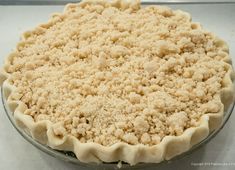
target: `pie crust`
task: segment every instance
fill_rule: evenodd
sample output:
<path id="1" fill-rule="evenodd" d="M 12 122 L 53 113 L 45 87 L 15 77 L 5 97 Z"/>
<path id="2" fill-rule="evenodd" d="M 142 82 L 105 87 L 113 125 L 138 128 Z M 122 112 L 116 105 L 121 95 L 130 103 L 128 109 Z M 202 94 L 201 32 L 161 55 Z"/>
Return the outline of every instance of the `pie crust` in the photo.
<path id="1" fill-rule="evenodd" d="M 228 48 L 225 42 L 213 35 L 213 40 L 217 45 L 217 46 L 224 55 L 221 59 L 224 63 L 227 69 L 222 81 L 222 86 L 220 92 L 215 97 L 221 101 L 219 109 L 216 113 L 207 113 L 202 115 L 197 126 L 187 128 L 179 135 L 174 136 L 172 135 L 165 135 L 159 144 L 153 145 L 147 145 L 139 143 L 135 144 L 130 144 L 127 142 L 119 142 L 106 146 L 93 142 L 81 142 L 74 136 L 70 134 L 62 134 L 58 135 L 54 130 L 54 124 L 49 120 L 35 121 L 32 116 L 25 114 L 24 113 L 27 107 L 21 100 L 12 100 L 11 96 L 15 94 L 16 88 L 10 81 L 11 74 L 7 71 L 17 50 L 9 55 L 2 70 L 1 69 L 0 80 L 7 103 L 10 109 L 14 114 L 15 121 L 19 127 L 23 129 L 36 140 L 54 149 L 74 152 L 79 160 L 86 163 L 93 162 L 110 162 L 123 161 L 129 163 L 131 166 L 141 162 L 146 163 L 158 163 L 164 160 L 169 160 L 175 156 L 187 151 L 194 145 L 198 143 L 208 136 L 210 132 L 219 127 L 223 119 L 223 115 L 227 108 L 234 100 L 233 96 L 234 90 L 233 84 L 234 74 L 231 64 L 231 59 L 228 54 Z M 120 10 L 133 9 L 135 10 L 141 7 L 138 1 L 115 1 L 111 2 L 86 0 L 79 4 L 68 4 L 65 9 L 65 12 L 78 7 L 78 6 L 83 7 L 87 5 L 91 5 L 98 4 L 104 7 L 110 5 Z M 22 40 L 18 45 L 19 48 L 24 40 L 26 40 L 30 33 L 27 32 L 22 35 Z M 56 17 L 52 17 L 49 23 L 38 26 L 38 28 L 54 23 Z M 178 10 L 174 13 L 180 13 L 186 17 L 190 18 L 189 14 Z M 158 6 L 158 10 L 162 10 L 162 14 L 169 9 Z M 199 27 L 201 30 L 200 25 L 194 23 L 194 27 Z M 58 16 L 60 14 L 54 14 L 54 16 Z"/>

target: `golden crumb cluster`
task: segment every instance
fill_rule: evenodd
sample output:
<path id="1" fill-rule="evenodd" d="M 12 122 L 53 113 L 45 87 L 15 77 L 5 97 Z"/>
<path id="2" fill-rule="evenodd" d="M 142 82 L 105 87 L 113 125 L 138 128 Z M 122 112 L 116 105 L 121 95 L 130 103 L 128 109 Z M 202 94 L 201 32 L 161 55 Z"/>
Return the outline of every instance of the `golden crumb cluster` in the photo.
<path id="1" fill-rule="evenodd" d="M 206 113 L 215 113 L 220 110 L 222 104 L 218 95 L 223 85 L 222 80 L 229 67 L 221 60 L 228 55 L 221 48 L 213 35 L 201 28 L 199 24 L 192 23 L 188 14 L 180 11 L 173 11 L 167 7 L 151 6 L 142 9 L 137 2 L 126 4 L 120 1 L 114 2 L 98 1 L 93 3 L 88 1 L 77 4 L 68 5 L 63 14 L 54 14 L 49 23 L 41 25 L 32 31 L 26 33 L 25 38 L 18 46 L 16 52 L 11 55 L 7 71 L 11 75 L 8 81 L 16 87 L 16 92 L 10 96 L 12 100 L 19 100 L 26 104 L 28 108 L 24 113 L 33 117 L 35 121 L 49 120 L 54 123 L 53 127 L 55 135 L 62 136 L 70 133 L 82 142 L 94 142 L 107 146 L 119 142 L 134 144 L 154 145 L 159 143 L 165 135 L 181 135 L 185 129 L 197 126 L 201 116 Z"/>

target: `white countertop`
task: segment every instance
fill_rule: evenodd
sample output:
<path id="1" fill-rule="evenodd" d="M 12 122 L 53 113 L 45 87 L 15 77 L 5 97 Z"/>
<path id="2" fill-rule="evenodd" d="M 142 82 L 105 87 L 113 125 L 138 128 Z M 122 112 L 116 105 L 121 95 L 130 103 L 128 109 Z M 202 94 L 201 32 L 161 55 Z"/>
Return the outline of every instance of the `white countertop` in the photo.
<path id="1" fill-rule="evenodd" d="M 0 104 L 0 170 L 68 170 L 70 169 L 83 170 L 84 168 L 64 162 L 43 153 L 37 149 L 20 136 L 16 130 L 12 126 L 5 113 L 1 101 Z M 207 144 L 196 151 L 187 157 L 169 164 L 161 165 L 153 169 L 172 169 L 176 170 L 185 169 L 198 170 L 205 169 L 209 170 L 220 169 L 235 169 L 235 114 L 234 112 L 226 125 L 218 135 Z M 24 31 L 28 30 L 40 23 L 46 22 L 50 13 L 60 11 L 64 8 L 60 6 L 0 6 L 0 63 L 2 67 L 4 59 L 14 47 L 19 38 L 20 34 Z M 230 53 L 235 64 L 235 4 L 229 4 L 227 5 L 172 5 L 173 8 L 178 8 L 189 12 L 192 14 L 193 20 L 202 23 L 206 29 L 215 33 L 226 41 L 227 41 L 230 47 Z"/>

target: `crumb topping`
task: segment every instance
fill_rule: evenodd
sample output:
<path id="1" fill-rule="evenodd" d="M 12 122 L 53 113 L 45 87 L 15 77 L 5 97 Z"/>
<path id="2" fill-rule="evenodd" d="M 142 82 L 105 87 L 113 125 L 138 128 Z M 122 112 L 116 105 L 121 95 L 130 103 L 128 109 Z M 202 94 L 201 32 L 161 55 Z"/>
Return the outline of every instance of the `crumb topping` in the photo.
<path id="1" fill-rule="evenodd" d="M 24 113 L 33 117 L 35 121 L 49 120 L 54 123 L 54 133 L 60 137 L 70 133 L 82 142 L 95 142 L 106 146 L 119 142 L 125 142 L 131 144 L 137 144 L 154 145 L 159 143 L 165 135 L 181 135 L 187 128 L 197 126 L 201 116 L 206 113 L 217 113 L 221 108 L 221 103 L 218 97 L 219 92 L 223 85 L 222 80 L 228 69 L 226 63 L 221 60 L 228 55 L 222 49 L 210 33 L 202 29 L 198 24 L 191 22 L 190 17 L 184 12 L 174 11 L 169 8 L 160 6 L 152 6 L 141 8 L 137 2 L 125 3 L 121 1 L 112 2 L 100 1 L 95 2 L 85 1 L 81 3 L 69 5 L 63 14 L 55 14 L 47 24 L 43 24 L 32 31 L 25 34 L 25 38 L 17 47 L 16 52 L 11 55 L 9 64 L 6 71 L 11 74 L 9 81 L 16 87 L 16 91 L 11 95 L 11 100 L 20 100 L 28 106 Z"/>

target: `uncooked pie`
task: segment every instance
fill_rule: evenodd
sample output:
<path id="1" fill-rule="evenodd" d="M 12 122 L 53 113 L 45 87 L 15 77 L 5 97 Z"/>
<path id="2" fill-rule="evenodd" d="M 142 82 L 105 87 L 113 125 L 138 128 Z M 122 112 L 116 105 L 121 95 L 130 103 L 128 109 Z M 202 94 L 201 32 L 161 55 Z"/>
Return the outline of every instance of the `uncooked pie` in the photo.
<path id="1" fill-rule="evenodd" d="M 232 80 L 233 71 L 227 45 L 223 41 L 204 29 L 197 23 L 192 22 L 189 14 L 179 10 L 174 11 L 164 6 L 155 6 L 141 7 L 138 1 L 95 1 L 87 0 L 77 4 L 68 4 L 63 13 L 54 14 L 49 21 L 24 34 L 15 51 L 8 56 L 1 74 L 1 78 L 8 105 L 12 109 L 17 124 L 28 132 L 36 140 L 55 149 L 73 151 L 79 160 L 85 162 L 106 162 L 123 161 L 133 165 L 140 162 L 160 162 L 165 159 L 169 159 L 190 149 L 193 145 L 199 142 L 220 125 L 224 111 L 233 100 L 232 95 L 233 91 Z"/>

